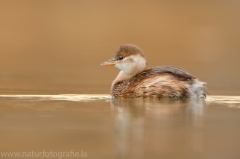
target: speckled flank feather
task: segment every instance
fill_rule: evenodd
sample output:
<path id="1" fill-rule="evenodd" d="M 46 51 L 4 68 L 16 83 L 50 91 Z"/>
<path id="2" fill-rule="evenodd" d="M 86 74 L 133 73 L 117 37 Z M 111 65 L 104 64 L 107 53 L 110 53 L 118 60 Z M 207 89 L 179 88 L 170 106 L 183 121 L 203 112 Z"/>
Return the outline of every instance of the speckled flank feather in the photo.
<path id="1" fill-rule="evenodd" d="M 189 90 L 191 83 L 195 83 L 193 82 L 197 79 L 191 75 L 183 70 L 179 68 L 171 66 L 158 66 L 144 71 L 127 80 L 121 81 L 116 83 L 113 87 L 111 93 L 113 97 L 123 97 L 127 98 L 146 97 L 171 98 L 184 98 L 192 96 L 191 92 Z"/>

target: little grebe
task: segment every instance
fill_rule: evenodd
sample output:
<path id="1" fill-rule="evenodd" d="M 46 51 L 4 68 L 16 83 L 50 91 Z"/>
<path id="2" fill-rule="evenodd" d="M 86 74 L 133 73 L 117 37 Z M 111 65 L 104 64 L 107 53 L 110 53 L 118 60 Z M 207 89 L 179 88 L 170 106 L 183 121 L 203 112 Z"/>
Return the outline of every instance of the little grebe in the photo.
<path id="1" fill-rule="evenodd" d="M 206 98 L 206 90 L 204 86 L 205 83 L 199 81 L 193 76 L 187 72 L 180 68 L 175 67 L 171 66 L 159 66 L 148 69 L 146 60 L 144 55 L 141 49 L 135 45 L 131 44 L 127 44 L 119 47 L 116 52 L 114 57 L 111 59 L 102 63 L 101 65 L 106 66 L 115 66 L 121 70 L 117 77 L 112 83 L 111 89 L 111 93 L 112 97 L 116 97 L 133 98 L 141 97 L 174 98 L 185 98 L 189 97 Z"/>

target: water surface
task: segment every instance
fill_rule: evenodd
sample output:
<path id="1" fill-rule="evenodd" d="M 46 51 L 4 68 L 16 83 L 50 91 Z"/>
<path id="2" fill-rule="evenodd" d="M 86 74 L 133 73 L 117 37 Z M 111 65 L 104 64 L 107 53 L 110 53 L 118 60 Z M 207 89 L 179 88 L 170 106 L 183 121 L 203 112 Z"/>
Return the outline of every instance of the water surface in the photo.
<path id="1" fill-rule="evenodd" d="M 240 1 L 228 1 L 224 0 L 212 1 L 102 1 L 60 0 L 56 1 L 38 0 L 0 0 L 0 136 L 0 159 L 6 157 L 1 157 L 1 152 L 64 152 L 74 150 L 74 152 L 86 152 L 89 159 L 152 159 L 156 158 L 169 159 L 240 159 L 240 153 L 240 81 L 239 67 L 240 51 Z M 126 43 L 132 43 L 137 45 L 143 50 L 148 62 L 148 67 L 163 65 L 171 65 L 183 68 L 194 76 L 207 83 L 209 94 L 237 95 L 235 96 L 211 96 L 205 101 L 197 99 L 183 100 L 123 99 L 111 99 L 108 95 L 111 83 L 118 74 L 118 70 L 110 67 L 100 67 L 100 63 L 111 58 L 119 46 Z M 31 156 L 22 158 L 36 158 Z"/>
<path id="2" fill-rule="evenodd" d="M 74 94 L 70 95 L 0 95 L 0 148 L 1 152 L 27 152 L 31 151 L 38 152 L 46 151 L 63 152 L 74 150 L 75 152 L 79 152 L 83 151 L 87 153 L 87 158 L 110 159 L 116 158 L 119 159 L 132 158 L 136 159 L 151 158 L 170 158 L 187 159 L 200 158 L 211 159 L 215 158 L 220 159 L 225 159 L 227 158 L 236 159 L 240 157 L 240 153 L 239 149 L 240 145 L 240 97 L 236 96 L 210 96 L 206 101 L 199 99 L 177 100 L 137 99 L 111 99 L 109 95 L 101 94 Z"/>

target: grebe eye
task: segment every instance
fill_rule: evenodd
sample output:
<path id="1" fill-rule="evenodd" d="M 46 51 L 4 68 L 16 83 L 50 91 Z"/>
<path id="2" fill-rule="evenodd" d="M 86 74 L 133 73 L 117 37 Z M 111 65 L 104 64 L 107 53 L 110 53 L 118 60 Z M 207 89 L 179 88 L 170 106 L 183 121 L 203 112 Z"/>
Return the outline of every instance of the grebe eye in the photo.
<path id="1" fill-rule="evenodd" d="M 124 59 L 124 56 L 120 56 L 116 59 L 120 60 Z"/>

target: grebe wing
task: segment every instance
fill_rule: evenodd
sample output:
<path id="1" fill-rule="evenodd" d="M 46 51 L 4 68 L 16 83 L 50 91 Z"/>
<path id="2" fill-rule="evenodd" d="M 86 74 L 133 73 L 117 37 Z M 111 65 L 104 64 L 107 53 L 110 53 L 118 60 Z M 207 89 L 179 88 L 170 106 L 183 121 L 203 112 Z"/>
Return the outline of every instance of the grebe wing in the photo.
<path id="1" fill-rule="evenodd" d="M 127 88 L 123 94 L 127 94 L 127 96 L 142 97 L 156 97 L 160 98 L 164 97 L 172 97 L 176 98 L 187 97 L 189 96 L 188 89 L 184 82 L 179 82 L 188 80 L 188 78 L 177 77 L 180 75 L 174 75 L 170 72 L 165 70 L 163 72 L 161 69 L 161 73 L 157 73 L 151 76 L 151 75 L 144 76 L 148 78 L 135 78 L 135 81 L 130 83 Z"/>
<path id="2" fill-rule="evenodd" d="M 169 73 L 174 75 L 175 76 L 179 77 L 183 80 L 191 80 L 196 78 L 193 76 L 192 75 L 181 68 L 176 67 L 172 66 L 158 66 L 156 67 L 150 68 L 149 70 L 145 70 L 149 73 L 153 75 L 165 73 Z"/>

